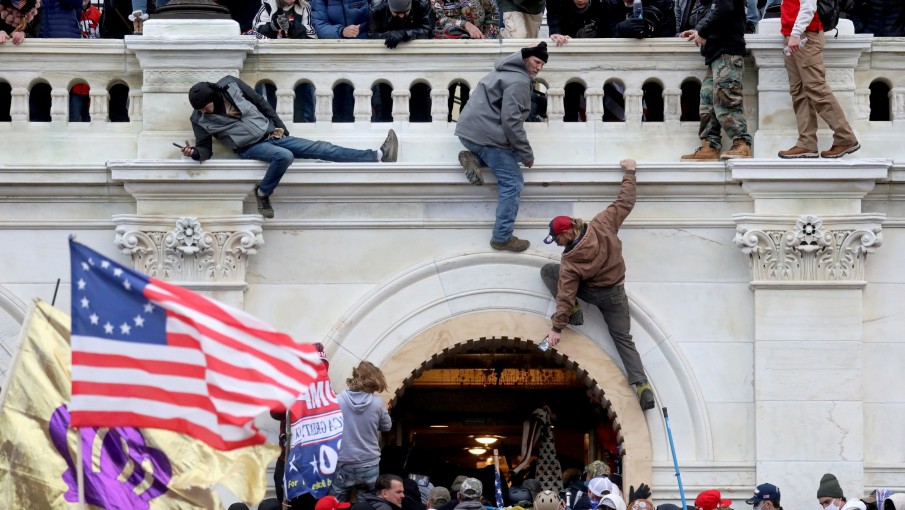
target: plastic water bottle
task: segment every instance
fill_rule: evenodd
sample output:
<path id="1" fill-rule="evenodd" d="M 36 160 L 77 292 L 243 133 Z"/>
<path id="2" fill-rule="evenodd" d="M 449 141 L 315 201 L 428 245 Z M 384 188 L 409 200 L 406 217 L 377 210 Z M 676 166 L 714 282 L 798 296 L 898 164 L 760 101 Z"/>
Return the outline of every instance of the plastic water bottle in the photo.
<path id="1" fill-rule="evenodd" d="M 791 56 L 791 52 L 788 46 L 785 46 L 783 50 L 784 55 L 787 56 Z M 806 38 L 802 38 L 800 41 L 800 47 L 803 48 L 807 42 L 809 40 Z"/>
<path id="2" fill-rule="evenodd" d="M 643 6 L 641 0 L 634 0 L 632 6 L 632 17 L 638 19 L 643 19 Z"/>
<path id="3" fill-rule="evenodd" d="M 550 347 L 548 336 L 545 336 L 541 343 L 538 344 L 538 349 L 542 351 L 542 352 L 546 352 Z"/>

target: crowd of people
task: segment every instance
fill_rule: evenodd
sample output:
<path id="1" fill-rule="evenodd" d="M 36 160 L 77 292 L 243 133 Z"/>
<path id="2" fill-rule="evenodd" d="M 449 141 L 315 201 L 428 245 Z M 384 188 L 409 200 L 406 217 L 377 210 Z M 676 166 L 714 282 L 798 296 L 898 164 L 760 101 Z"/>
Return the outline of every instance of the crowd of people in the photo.
<path id="1" fill-rule="evenodd" d="M 538 37 L 545 12 L 551 36 L 559 43 L 569 38 L 632 38 L 669 37 L 694 28 L 694 19 L 701 11 L 722 3 L 718 0 L 642 0 L 642 12 L 636 12 L 633 0 L 342 0 L 331 2 L 324 0 L 217 0 L 239 24 L 241 32 L 264 38 L 323 39 L 382 39 L 390 49 L 413 39 L 481 39 Z M 126 35 L 143 33 L 144 22 L 166 8 L 168 0 L 62 0 L 0 0 L 0 45 L 8 40 L 18 45 L 27 37 L 54 38 L 121 38 Z M 869 33 L 884 37 L 905 36 L 905 4 L 899 0 L 843 0 L 843 14 L 852 20 L 858 33 Z M 778 16 L 781 0 L 735 0 L 730 2 L 745 11 L 744 32 L 752 33 L 762 16 Z"/>

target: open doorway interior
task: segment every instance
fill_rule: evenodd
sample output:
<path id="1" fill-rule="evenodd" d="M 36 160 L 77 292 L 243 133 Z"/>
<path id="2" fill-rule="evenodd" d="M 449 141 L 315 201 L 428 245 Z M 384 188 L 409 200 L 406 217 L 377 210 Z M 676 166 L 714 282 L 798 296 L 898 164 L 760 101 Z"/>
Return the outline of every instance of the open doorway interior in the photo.
<path id="1" fill-rule="evenodd" d="M 478 476 L 484 483 L 486 497 L 493 498 L 493 449 L 497 450 L 504 485 L 519 486 L 524 478 L 534 478 L 535 461 L 519 473 L 513 472 L 522 459 L 524 425 L 535 409 L 547 405 L 550 411 L 557 458 L 564 472 L 579 473 L 591 460 L 604 460 L 614 474 L 621 472 L 620 445 L 611 410 L 595 382 L 573 363 L 558 355 L 542 352 L 531 344 L 514 339 L 501 338 L 470 341 L 439 353 L 412 374 L 390 404 L 394 427 L 384 438 L 381 472 L 426 475 L 434 485 L 449 487 L 457 475 Z"/>

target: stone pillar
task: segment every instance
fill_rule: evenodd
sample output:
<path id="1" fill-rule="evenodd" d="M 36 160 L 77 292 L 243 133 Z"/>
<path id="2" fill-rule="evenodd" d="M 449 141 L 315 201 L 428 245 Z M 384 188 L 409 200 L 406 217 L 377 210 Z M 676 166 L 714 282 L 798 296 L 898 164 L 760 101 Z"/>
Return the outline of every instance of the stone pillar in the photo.
<path id="1" fill-rule="evenodd" d="M 758 97 L 757 128 L 754 139 L 755 157 L 775 157 L 776 152 L 793 146 L 797 137 L 796 121 L 791 105 L 788 78 L 784 63 L 783 38 L 780 32 L 780 19 L 763 19 L 758 26 L 758 34 L 746 35 L 746 45 L 751 51 L 757 70 L 757 93 Z M 848 120 L 852 122 L 858 118 L 855 89 L 854 72 L 862 53 L 870 50 L 873 36 L 869 34 L 855 34 L 853 26 L 849 20 L 840 20 L 838 37 L 827 36 L 824 54 L 827 80 L 845 111 Z M 821 147 L 829 147 L 831 134 L 821 119 L 820 126 Z"/>
<path id="2" fill-rule="evenodd" d="M 112 180 L 124 182 L 124 188 L 136 200 L 136 214 L 114 215 L 113 220 L 116 225 L 115 247 L 132 258 L 134 268 L 151 276 L 176 283 L 211 296 L 238 308 L 243 309 L 246 271 L 248 260 L 264 242 L 262 235 L 262 217 L 257 214 L 244 214 L 244 201 L 263 174 L 263 167 L 251 168 L 243 162 L 226 160 L 199 167 L 195 161 L 113 161 L 108 163 Z"/>
<path id="3" fill-rule="evenodd" d="M 411 97 L 411 93 L 408 89 L 398 90 L 393 89 L 392 93 L 393 107 L 392 112 L 393 122 L 408 122 L 410 118 L 410 110 L 409 105 Z M 443 120 L 445 122 L 445 116 Z"/>
<path id="4" fill-rule="evenodd" d="M 449 90 L 445 88 L 440 88 L 430 90 L 431 106 L 431 114 L 432 122 L 442 123 L 446 123 L 449 113 L 448 104 L 449 94 Z"/>
<path id="5" fill-rule="evenodd" d="M 188 120 L 192 111 L 187 95 L 189 88 L 198 81 L 216 82 L 227 75 L 238 76 L 247 54 L 254 49 L 256 39 L 241 36 L 236 22 L 231 20 L 151 19 L 144 24 L 144 36 L 127 38 L 125 43 L 128 50 L 134 51 L 143 72 L 142 103 L 142 130 L 138 140 L 138 159 L 170 159 L 178 156 L 170 143 L 184 140 L 187 134 L 191 139 L 191 127 Z M 215 144 L 215 149 L 224 154 L 230 152 Z"/>
<path id="6" fill-rule="evenodd" d="M 861 213 L 861 199 L 874 188 L 875 181 L 887 178 L 890 161 L 815 161 L 750 160 L 729 163 L 733 177 L 754 200 L 754 214 L 735 214 L 736 230 L 735 243 L 750 260 L 755 307 L 754 370 L 756 446 L 756 481 L 776 483 L 784 492 L 783 507 L 804 508 L 817 504 L 814 495 L 822 473 L 833 472 L 850 498 L 864 493 L 864 416 L 862 386 L 862 291 L 865 286 L 864 268 L 869 256 L 881 245 L 883 214 Z"/>

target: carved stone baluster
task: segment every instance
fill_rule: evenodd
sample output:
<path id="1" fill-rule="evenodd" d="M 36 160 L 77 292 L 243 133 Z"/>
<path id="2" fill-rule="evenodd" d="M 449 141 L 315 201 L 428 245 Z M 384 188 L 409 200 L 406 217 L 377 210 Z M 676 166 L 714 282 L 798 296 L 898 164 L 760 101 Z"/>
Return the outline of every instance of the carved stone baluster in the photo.
<path id="1" fill-rule="evenodd" d="M 548 102 L 547 107 L 547 118 L 549 121 L 560 122 L 564 120 L 564 88 L 549 88 L 547 91 L 547 98 Z"/>
<path id="2" fill-rule="evenodd" d="M 407 89 L 400 90 L 394 89 L 392 92 L 393 107 L 392 111 L 392 115 L 394 122 L 408 122 L 410 118 L 410 112 L 409 105 L 411 96 L 411 92 Z"/>
<path id="3" fill-rule="evenodd" d="M 448 108 L 449 91 L 445 88 L 440 89 L 431 89 L 430 95 L 431 97 L 431 116 L 433 122 L 446 122 L 449 113 Z"/>
<path id="4" fill-rule="evenodd" d="M 333 112 L 333 90 L 327 87 L 323 88 L 317 88 L 315 92 L 316 100 L 316 122 L 321 122 L 328 123 L 332 122 Z"/>
<path id="5" fill-rule="evenodd" d="M 368 88 L 355 88 L 354 93 L 355 102 L 354 111 L 354 116 L 355 122 L 370 122 L 372 115 L 371 99 L 374 93 Z"/>

